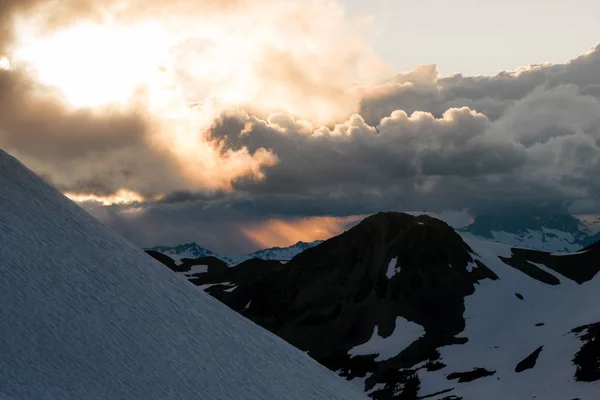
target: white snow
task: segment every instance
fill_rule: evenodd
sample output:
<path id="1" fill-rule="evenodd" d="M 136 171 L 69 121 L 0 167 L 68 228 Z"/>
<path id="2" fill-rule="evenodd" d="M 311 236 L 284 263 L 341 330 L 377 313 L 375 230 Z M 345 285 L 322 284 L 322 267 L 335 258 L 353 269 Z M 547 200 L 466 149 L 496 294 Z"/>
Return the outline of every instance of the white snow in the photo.
<path id="1" fill-rule="evenodd" d="M 386 275 L 387 278 L 390 279 L 398 272 L 397 269 L 396 265 L 397 263 L 397 256 L 396 258 L 392 258 L 389 263 L 387 268 Z"/>
<path id="2" fill-rule="evenodd" d="M 199 247 L 195 243 L 176 247 L 172 247 L 158 246 L 150 249 L 166 255 L 173 259 L 177 263 L 181 263 L 182 258 L 196 258 L 206 256 L 212 256 L 222 260 L 230 266 L 234 266 L 250 259 L 255 258 L 259 258 L 269 260 L 277 260 L 284 264 L 306 249 L 317 245 L 323 241 L 318 240 L 313 242 L 307 243 L 300 242 L 288 247 L 280 248 L 276 247 L 259 250 L 255 252 L 247 254 L 219 254 L 203 248 Z"/>
<path id="3" fill-rule="evenodd" d="M 202 290 L 206 290 L 211 287 L 214 286 L 229 286 L 233 284 L 230 282 L 219 282 L 217 283 L 212 283 L 197 285 L 197 289 L 198 288 Z"/>
<path id="4" fill-rule="evenodd" d="M 550 252 L 563 253 L 569 253 L 577 251 L 582 247 L 578 241 L 579 238 L 572 233 L 544 227 L 539 230 L 528 230 L 522 233 L 514 233 L 502 231 L 491 231 L 492 239 L 478 237 L 470 233 L 460 233 L 464 237 L 476 237 L 482 240 L 493 241 L 509 245 L 515 247 L 531 249 Z"/>
<path id="5" fill-rule="evenodd" d="M 172 259 L 177 263 L 181 263 L 181 260 L 185 258 L 194 259 L 199 257 L 212 256 L 217 256 L 208 250 L 200 247 L 196 243 L 187 244 L 175 247 L 170 247 L 158 246 L 150 250 L 158 251 L 168 256 Z"/>
<path id="6" fill-rule="evenodd" d="M 208 272 L 208 266 L 206 265 L 196 265 L 191 267 L 190 271 L 185 272 L 185 275 L 188 276 L 192 276 L 195 274 L 204 273 Z"/>
<path id="7" fill-rule="evenodd" d="M 401 317 L 397 317 L 395 324 L 395 328 L 392 334 L 385 338 L 378 335 L 378 326 L 375 326 L 373 334 L 370 340 L 365 343 L 351 349 L 348 353 L 352 356 L 378 354 L 376 361 L 383 361 L 396 356 L 403 350 L 425 333 L 423 327 L 413 322 L 407 320 Z"/>
<path id="8" fill-rule="evenodd" d="M 598 280 L 579 285 L 540 264 L 535 265 L 561 279 L 561 285 L 552 286 L 542 283 L 501 262 L 497 256 L 510 256 L 510 246 L 467 237 L 467 242 L 481 257 L 482 261 L 500 277 L 498 281 L 487 280 L 481 281 L 474 294 L 465 299 L 465 312 L 466 328 L 459 336 L 470 339 L 466 344 L 440 348 L 441 360 L 447 367 L 431 373 L 423 369 L 418 372 L 421 382 L 420 397 L 454 387 L 452 392 L 430 397 L 435 400 L 451 394 L 469 400 L 485 399 L 492 400 L 536 398 L 549 400 L 570 398 L 596 399 L 599 392 L 598 383 L 584 383 L 574 381 L 575 366 L 570 362 L 583 343 L 570 331 L 575 327 L 600 321 L 600 300 L 597 295 L 600 285 Z M 445 377 L 451 372 L 466 372 L 479 367 L 497 371 L 494 375 L 463 384 Z M 518 373 L 514 372 L 516 365 L 540 346 L 544 346 L 534 368 Z M 515 292 L 524 295 L 524 300 L 517 299 Z"/>
<path id="9" fill-rule="evenodd" d="M 583 254 L 588 252 L 590 250 L 586 250 L 584 251 L 580 251 L 571 253 L 565 252 L 555 253 L 551 253 L 551 255 L 556 256 L 565 256 L 577 254 Z"/>
<path id="10" fill-rule="evenodd" d="M 365 399 L 364 395 L 298 350 L 234 312 L 208 295 L 203 293 L 111 231 L 6 154 L 0 152 L 0 399 L 71 400 L 106 399 L 184 400 L 197 399 L 226 400 L 254 400 Z"/>

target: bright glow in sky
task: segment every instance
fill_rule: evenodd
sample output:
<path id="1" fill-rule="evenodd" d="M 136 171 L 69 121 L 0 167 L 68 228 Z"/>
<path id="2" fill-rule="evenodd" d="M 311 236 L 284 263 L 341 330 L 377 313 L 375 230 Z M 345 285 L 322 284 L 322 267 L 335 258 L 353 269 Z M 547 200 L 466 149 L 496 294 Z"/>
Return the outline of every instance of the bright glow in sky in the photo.
<path id="1" fill-rule="evenodd" d="M 600 26 L 597 22 L 600 15 L 600 0 L 502 0 L 342 0 L 346 6 L 348 14 L 354 16 L 373 16 L 372 24 L 378 31 L 372 41 L 378 54 L 395 72 L 411 70 L 417 64 L 437 64 L 440 74 L 445 75 L 460 72 L 464 75 L 495 74 L 503 70 L 513 70 L 520 66 L 542 62 L 561 63 L 586 51 L 600 40 Z"/>

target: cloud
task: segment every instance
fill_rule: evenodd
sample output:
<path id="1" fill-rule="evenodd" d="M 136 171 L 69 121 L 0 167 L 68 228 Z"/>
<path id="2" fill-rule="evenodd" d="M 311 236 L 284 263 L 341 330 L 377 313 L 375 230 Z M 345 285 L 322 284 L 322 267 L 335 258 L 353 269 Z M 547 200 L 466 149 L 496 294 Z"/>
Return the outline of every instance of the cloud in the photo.
<path id="1" fill-rule="evenodd" d="M 600 79 L 600 46 L 562 65 L 538 65 L 491 77 L 439 77 L 433 66 L 422 66 L 412 72 L 400 74 L 390 83 L 362 88 L 364 111 L 333 127 L 310 129 L 305 122 L 285 115 L 275 115 L 263 120 L 249 115 L 226 116 L 227 122 L 216 125 L 211 134 L 232 148 L 269 146 L 281 161 L 267 170 L 267 178 L 258 185 L 240 179 L 235 187 L 257 198 L 268 197 L 275 207 L 280 204 L 283 213 L 288 198 L 303 198 L 305 202 L 321 201 L 323 212 L 336 214 L 356 203 L 363 203 L 366 211 L 378 209 L 420 209 L 419 204 L 435 210 L 468 208 L 474 213 L 541 206 L 547 209 L 568 210 L 572 204 L 597 204 L 600 192 L 595 176 L 600 170 L 600 99 L 594 93 Z"/>
<path id="2" fill-rule="evenodd" d="M 61 189 L 82 196 L 94 195 L 106 197 L 126 188 L 145 197 L 165 196 L 185 190 L 203 191 L 228 190 L 236 178 L 262 179 L 264 168 L 277 163 L 277 157 L 265 149 L 231 151 L 205 139 L 204 132 L 221 110 L 240 104 L 262 113 L 273 108 L 309 115 L 316 120 L 345 115 L 358 106 L 358 99 L 345 92 L 355 74 L 341 65 L 361 66 L 362 46 L 359 36 L 347 35 L 341 11 L 334 3 L 312 2 L 269 2 L 258 0 L 147 2 L 136 1 L 46 1 L 2 2 L 0 10 L 2 30 L 7 33 L 0 46 L 0 51 L 12 56 L 12 70 L 0 70 L 0 97 L 4 105 L 0 125 L 0 146 L 14 154 Z M 68 88 L 87 95 L 124 81 L 112 79 L 120 73 L 112 65 L 130 65 L 141 49 L 131 48 L 131 59 L 109 61 L 116 42 L 96 43 L 111 37 L 111 29 L 127 29 L 158 15 L 166 43 L 164 51 L 169 51 L 165 76 L 172 90 L 158 95 L 159 100 L 172 95 L 175 100 L 158 109 L 148 105 L 148 98 L 127 107 L 108 106 L 91 110 L 68 104 L 69 97 L 61 85 L 78 77 Z M 65 40 L 56 43 L 54 33 L 69 33 L 80 42 L 77 49 L 65 48 Z M 87 63 L 73 62 L 73 51 L 87 52 L 81 56 L 107 63 L 103 68 Z M 61 72 L 38 69 L 62 56 L 65 61 L 53 66 L 67 69 Z M 52 48 L 53 53 L 23 58 L 22 45 L 31 53 L 31 42 L 38 53 Z M 70 31 L 87 22 L 98 30 Z M 123 30 L 117 40 L 126 41 L 130 32 Z M 80 43 L 85 38 L 94 40 L 94 46 Z M 40 82 L 40 76 L 56 78 L 50 82 Z M 136 78 L 134 71 L 128 73 L 127 78 Z M 100 57 L 84 48 L 94 48 Z M 162 42 L 151 44 L 159 50 Z M 119 47 L 119 56 L 128 57 Z M 192 101 L 197 104 L 193 109 L 187 105 Z"/>
<path id="3" fill-rule="evenodd" d="M 16 49 L 32 38 L 51 38 L 85 20 L 110 29 L 112 23 L 129 30 L 160 15 L 160 28 L 148 56 L 159 61 L 169 87 L 153 97 L 154 86 L 143 80 L 133 102 L 92 108 L 76 107 L 65 101 L 64 89 L 43 81 L 30 71 L 27 59 L 10 70 L 0 70 L 0 145 L 86 206 L 93 214 L 138 244 L 173 243 L 194 240 L 219 248 L 227 241 L 244 250 L 268 242 L 278 244 L 308 235 L 310 224 L 335 226 L 347 216 L 367 214 L 383 210 L 425 210 L 430 211 L 467 210 L 470 214 L 511 212 L 600 212 L 600 76 L 600 45 L 562 65 L 537 64 L 489 76 L 440 76 L 435 65 L 424 65 L 382 81 L 383 66 L 365 45 L 365 27 L 348 20 L 338 2 L 257 0 L 148 2 L 134 1 L 60 2 L 61 13 L 49 12 L 60 3 L 52 1 L 1 2 L 0 11 L 3 32 L 0 55 L 17 56 Z M 91 66 L 80 86 L 85 86 L 105 77 Z"/>
<path id="4" fill-rule="evenodd" d="M 288 219 L 271 219 L 255 224 L 246 224 L 240 228 L 241 232 L 257 246 L 261 248 L 274 247 L 284 247 L 299 241 L 309 242 L 326 239 L 337 235 L 343 232 L 350 225 L 364 218 L 366 216 L 349 216 L 345 217 L 308 217 Z"/>

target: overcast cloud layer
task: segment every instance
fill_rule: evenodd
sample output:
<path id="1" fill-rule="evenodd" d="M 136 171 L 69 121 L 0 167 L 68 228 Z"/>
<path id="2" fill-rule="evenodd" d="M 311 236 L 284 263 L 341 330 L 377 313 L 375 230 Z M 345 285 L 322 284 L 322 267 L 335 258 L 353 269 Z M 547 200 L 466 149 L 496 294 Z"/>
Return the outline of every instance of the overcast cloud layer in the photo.
<path id="1" fill-rule="evenodd" d="M 353 70 L 380 66 L 373 60 L 365 62 L 359 55 L 368 51 L 359 41 L 342 50 L 334 46 L 346 27 L 337 8 L 312 2 L 265 17 L 260 11 L 273 9 L 273 1 L 240 1 L 232 2 L 205 2 L 206 10 L 227 21 L 250 9 L 269 23 L 283 17 L 286 22 L 303 15 L 308 27 L 289 36 L 299 44 L 271 54 L 253 75 L 264 90 L 241 105 L 221 109 L 197 140 L 203 144 L 202 157 L 192 160 L 201 177 L 185 168 L 185 154 L 150 140 L 157 125 L 140 108 L 108 113 L 67 109 L 53 97 L 33 95 L 31 80 L 19 70 L 0 71 L 0 145 L 68 193 L 109 197 L 124 189 L 140 194 L 139 202 L 123 205 L 84 204 L 93 214 L 138 245 L 171 244 L 195 240 L 209 248 L 251 250 L 256 243 L 247 232 L 276 217 L 290 222 L 290 228 L 304 217 L 364 215 L 383 210 L 468 210 L 470 214 L 534 211 L 542 212 L 600 213 L 600 66 L 600 46 L 561 65 L 536 65 L 492 76 L 468 77 L 458 75 L 440 78 L 434 65 L 421 66 L 378 84 L 352 85 Z M 51 2 L 0 2 L 0 17 L 4 21 L 2 38 L 9 38 L 9 17 L 31 5 Z M 331 39 L 310 55 L 297 50 L 308 37 Z M 322 19 L 312 21 L 310 7 L 335 20 L 337 28 L 330 32 Z M 330 110 L 335 117 L 325 123 L 318 110 Z M 0 43 L 0 57 L 12 42 L 8 39 Z M 68 9 L 74 15 L 90 11 L 85 7 Z M 65 21 L 50 21 L 48 29 L 55 29 Z"/>

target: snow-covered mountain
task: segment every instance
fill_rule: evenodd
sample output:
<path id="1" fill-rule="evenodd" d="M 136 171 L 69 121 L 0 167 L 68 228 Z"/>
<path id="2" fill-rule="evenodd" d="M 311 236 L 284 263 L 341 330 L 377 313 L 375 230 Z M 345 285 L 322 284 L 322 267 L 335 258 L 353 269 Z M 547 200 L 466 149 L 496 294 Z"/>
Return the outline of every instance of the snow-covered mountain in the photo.
<path id="1" fill-rule="evenodd" d="M 255 259 L 219 271 L 189 274 L 189 280 L 236 311 L 281 337 L 378 400 L 396 399 L 469 400 L 542 399 L 547 400 L 596 399 L 600 393 L 600 271 L 600 242 L 570 255 L 512 248 L 505 244 L 482 240 L 468 233 L 459 234 L 443 222 L 428 216 L 412 216 L 400 213 L 378 213 L 342 234 L 302 252 L 285 265 L 271 261 Z"/>
<path id="2" fill-rule="evenodd" d="M 474 223 L 458 231 L 470 234 L 476 237 L 513 246 L 552 252 L 573 252 L 599 240 L 600 234 L 592 231 L 576 217 L 569 215 L 530 216 L 526 215 L 500 216 L 481 215 L 475 218 Z"/>
<path id="3" fill-rule="evenodd" d="M 268 260 L 289 261 L 296 255 L 305 250 L 321 243 L 322 241 L 318 240 L 311 242 L 304 242 L 300 241 L 293 245 L 288 247 L 275 247 L 259 250 L 255 252 L 247 254 L 219 254 L 205 248 L 199 246 L 195 243 L 191 243 L 172 247 L 162 246 L 156 246 L 145 250 L 161 253 L 169 257 L 177 263 L 181 263 L 184 258 L 193 259 L 203 257 L 215 257 L 222 260 L 230 266 L 234 266 L 244 261 L 256 258 Z"/>
<path id="4" fill-rule="evenodd" d="M 180 262 L 184 258 L 188 258 L 192 259 L 202 257 L 215 256 L 215 253 L 205 248 L 199 246 L 195 243 L 189 243 L 185 244 L 171 247 L 165 246 L 156 246 L 144 250 L 149 250 L 158 252 L 168 256 L 177 262 Z"/>
<path id="5" fill-rule="evenodd" d="M 118 236 L 5 153 L 0 152 L 0 399 L 83 400 L 89 399 L 170 400 L 208 399 L 215 400 L 255 400 L 362 399 L 364 395 L 306 355 L 197 289 Z"/>

